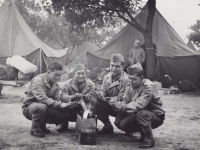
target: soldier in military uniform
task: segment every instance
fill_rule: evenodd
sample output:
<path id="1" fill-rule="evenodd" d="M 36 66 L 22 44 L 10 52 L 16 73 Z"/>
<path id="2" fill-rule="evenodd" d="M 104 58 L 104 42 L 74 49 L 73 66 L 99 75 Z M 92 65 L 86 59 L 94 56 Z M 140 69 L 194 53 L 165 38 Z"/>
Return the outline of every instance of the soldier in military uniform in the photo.
<path id="1" fill-rule="evenodd" d="M 90 79 L 86 78 L 86 69 L 84 65 L 80 64 L 79 64 L 75 66 L 73 74 L 73 78 L 68 80 L 64 86 L 63 90 L 62 90 L 60 98 L 62 102 L 71 103 L 74 105 L 69 108 L 69 116 L 70 116 L 69 120 L 75 122 L 77 117 L 77 113 L 81 113 L 82 109 L 82 108 L 79 104 L 75 105 L 71 102 L 78 102 L 81 98 L 83 96 L 87 96 L 90 92 L 94 92 L 95 90 L 95 85 Z M 67 124 L 62 124 L 63 127 L 67 127 Z"/>
<path id="2" fill-rule="evenodd" d="M 140 131 L 141 133 L 141 138 L 137 140 L 144 143 L 140 144 L 140 148 L 150 148 L 154 146 L 155 141 L 153 137 L 152 130 L 162 125 L 164 120 L 165 112 L 162 107 L 162 103 L 159 95 L 154 84 L 149 80 L 148 79 L 144 79 L 143 74 L 143 69 L 141 65 L 142 64 L 137 63 L 129 67 L 127 71 L 128 71 L 128 75 L 130 80 L 130 84 L 126 87 L 125 93 L 123 98 L 124 102 L 115 102 L 112 104 L 114 108 L 120 111 L 121 111 L 116 117 L 115 124 L 118 128 L 126 132 L 136 132 Z"/>
<path id="3" fill-rule="evenodd" d="M 32 80 L 30 84 L 25 92 L 26 96 L 23 102 L 22 110 L 23 108 L 23 114 L 27 119 L 32 120 L 32 124 L 30 132 L 30 134 L 36 137 L 45 137 L 45 133 L 49 133 L 51 131 L 46 128 L 46 123 L 49 123 L 58 125 L 62 123 L 64 122 L 62 121 L 68 121 L 69 114 L 68 114 L 67 110 L 64 109 L 68 107 L 68 103 L 61 103 L 60 99 L 59 98 L 59 87 L 57 83 L 57 82 L 60 78 L 60 75 L 63 74 L 63 69 L 61 65 L 56 62 L 49 65 L 47 73 L 41 74 L 32 79 Z"/>
<path id="4" fill-rule="evenodd" d="M 98 101 L 95 106 L 95 110 L 94 110 L 97 115 L 98 119 L 104 124 L 104 126 L 101 130 L 97 132 L 98 135 L 109 134 L 113 133 L 113 127 L 110 122 L 109 118 L 109 114 L 110 115 L 115 117 L 119 111 L 114 110 L 110 103 L 117 101 L 121 101 L 125 91 L 126 85 L 128 84 L 129 80 L 127 75 L 123 70 L 124 61 L 124 57 L 120 54 L 114 54 L 111 56 L 110 65 L 110 72 L 106 75 L 104 77 L 100 92 L 99 92 L 102 98 L 101 97 L 101 101 Z"/>
<path id="5" fill-rule="evenodd" d="M 130 66 L 137 63 L 138 62 L 141 64 L 143 64 L 145 60 L 145 52 L 141 46 L 140 48 L 140 41 L 136 39 L 135 38 L 134 47 L 130 50 L 129 55 L 129 60 Z"/>

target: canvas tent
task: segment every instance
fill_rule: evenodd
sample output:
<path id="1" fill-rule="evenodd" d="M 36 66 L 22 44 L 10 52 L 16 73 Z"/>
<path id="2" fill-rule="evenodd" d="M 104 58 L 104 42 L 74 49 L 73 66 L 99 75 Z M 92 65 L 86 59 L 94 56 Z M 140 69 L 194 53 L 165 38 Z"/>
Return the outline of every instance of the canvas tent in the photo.
<path id="1" fill-rule="evenodd" d="M 96 44 L 88 41 L 84 42 L 83 43 L 83 44 L 79 46 L 75 47 L 75 48 L 72 53 L 70 57 L 71 60 L 74 60 L 69 64 L 67 65 L 69 66 L 74 66 L 76 64 L 80 63 L 84 63 L 84 59 L 85 59 L 86 52 L 90 52 L 92 53 L 98 50 L 99 48 Z"/>
<path id="2" fill-rule="evenodd" d="M 15 6 L 13 1 L 11 0 L 5 0 L 3 4 L 1 5 L 0 10 L 0 64 L 5 64 L 7 56 L 8 57 L 10 57 L 14 55 L 20 55 L 24 57 L 30 62 L 38 66 L 38 69 L 36 73 L 35 71 L 35 75 L 45 72 L 47 68 L 47 65 L 52 62 L 57 61 L 64 65 L 66 52 L 67 52 L 67 49 L 61 50 L 56 50 L 48 46 L 39 39 L 26 22 L 21 15 Z"/>
<path id="3" fill-rule="evenodd" d="M 156 10 L 153 22 L 153 42 L 156 46 L 157 51 L 156 70 L 156 77 L 167 74 L 172 77 L 176 85 L 180 80 L 186 79 L 189 80 L 197 86 L 200 87 L 200 52 L 192 49 L 188 47 L 175 31 L 164 18 L 159 12 L 160 11 Z M 124 56 L 126 61 L 128 61 L 128 56 L 129 52 L 133 45 L 135 39 L 139 39 L 143 45 L 144 41 L 144 38 L 142 34 L 133 27 L 129 25 L 127 25 L 110 41 L 102 48 L 94 53 L 87 53 L 86 65 L 88 69 L 93 70 L 99 72 L 100 68 L 105 68 L 109 66 L 109 60 L 112 54 L 116 53 L 120 53 Z M 148 8 L 146 7 L 141 10 L 141 12 L 137 14 L 135 18 L 139 24 L 145 28 L 146 20 L 148 13 Z"/>

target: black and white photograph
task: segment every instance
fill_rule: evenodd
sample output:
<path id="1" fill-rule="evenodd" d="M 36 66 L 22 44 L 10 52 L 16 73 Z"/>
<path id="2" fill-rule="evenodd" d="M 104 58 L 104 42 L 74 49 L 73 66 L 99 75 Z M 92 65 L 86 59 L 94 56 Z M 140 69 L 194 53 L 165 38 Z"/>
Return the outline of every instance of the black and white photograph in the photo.
<path id="1" fill-rule="evenodd" d="M 0 150 L 140 150 L 144 149 L 155 150 L 200 150 L 200 0 L 0 0 Z"/>

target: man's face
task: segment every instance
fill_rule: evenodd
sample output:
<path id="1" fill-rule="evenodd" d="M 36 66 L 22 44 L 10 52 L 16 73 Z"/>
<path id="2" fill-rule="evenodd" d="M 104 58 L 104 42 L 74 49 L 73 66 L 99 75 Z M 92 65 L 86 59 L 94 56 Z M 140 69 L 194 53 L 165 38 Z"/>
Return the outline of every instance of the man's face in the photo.
<path id="1" fill-rule="evenodd" d="M 130 77 L 129 75 L 129 80 L 132 87 L 134 88 L 138 88 L 142 83 L 143 77 L 138 77 L 137 74 L 135 74 Z"/>
<path id="2" fill-rule="evenodd" d="M 140 42 L 139 41 L 135 41 L 134 44 L 135 49 L 136 48 L 140 47 Z"/>
<path id="3" fill-rule="evenodd" d="M 62 76 L 61 71 L 57 70 L 53 70 L 55 71 L 50 71 L 48 72 L 49 76 L 49 79 L 54 83 L 58 82 L 60 79 L 61 74 Z"/>
<path id="4" fill-rule="evenodd" d="M 79 83 L 85 82 L 86 75 L 86 71 L 84 70 L 77 70 L 79 71 L 75 71 L 74 76 L 74 80 Z"/>
<path id="5" fill-rule="evenodd" d="M 114 75 L 118 75 L 123 71 L 123 67 L 121 63 L 121 62 L 110 62 L 110 70 L 113 76 Z"/>

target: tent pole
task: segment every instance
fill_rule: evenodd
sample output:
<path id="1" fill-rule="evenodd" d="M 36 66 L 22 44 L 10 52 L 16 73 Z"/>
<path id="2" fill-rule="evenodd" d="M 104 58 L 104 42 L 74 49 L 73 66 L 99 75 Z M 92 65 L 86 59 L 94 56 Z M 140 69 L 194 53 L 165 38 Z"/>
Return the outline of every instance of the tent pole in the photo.
<path id="1" fill-rule="evenodd" d="M 86 57 L 87 51 L 85 51 L 84 58 L 84 66 L 86 66 Z"/>
<path id="2" fill-rule="evenodd" d="M 11 39 L 12 31 L 13 17 L 13 10 L 11 13 L 11 19 L 9 27 L 9 34 L 8 32 L 9 36 L 9 57 L 13 56 L 12 55 L 11 48 L 11 41 L 12 43 Z M 11 10 L 10 9 L 10 11 L 11 11 Z"/>

